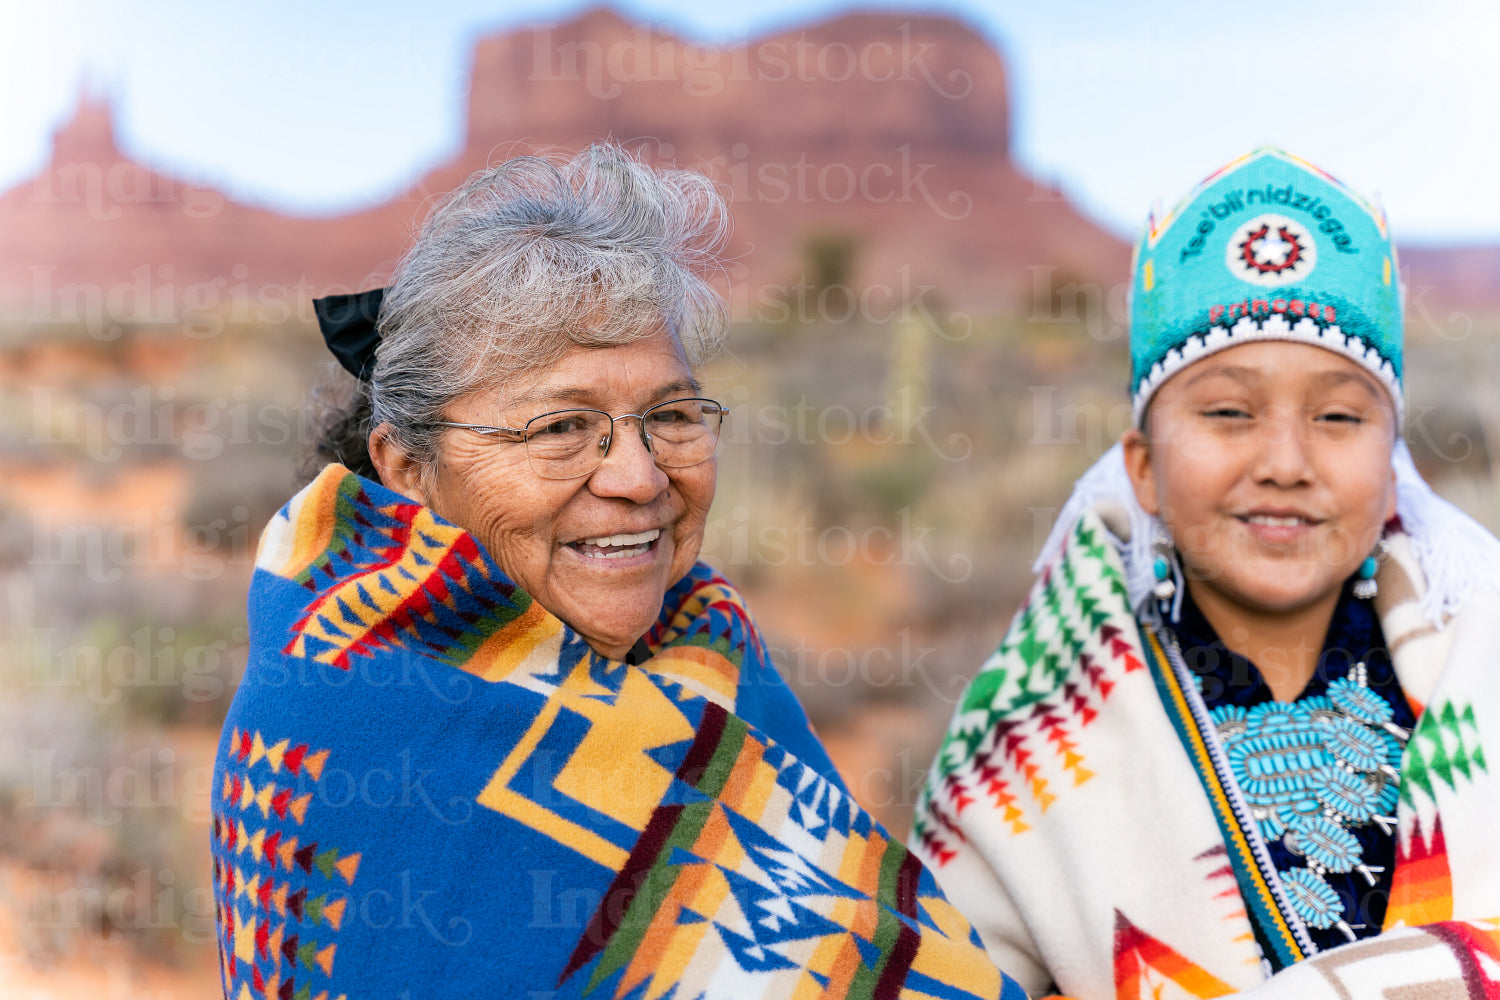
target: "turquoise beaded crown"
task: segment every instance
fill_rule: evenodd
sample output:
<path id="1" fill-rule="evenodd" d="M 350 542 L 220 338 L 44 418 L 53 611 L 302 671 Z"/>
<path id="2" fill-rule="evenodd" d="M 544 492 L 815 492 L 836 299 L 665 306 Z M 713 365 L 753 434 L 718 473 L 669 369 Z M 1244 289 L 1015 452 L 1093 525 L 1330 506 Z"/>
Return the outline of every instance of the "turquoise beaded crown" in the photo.
<path id="1" fill-rule="evenodd" d="M 1256 340 L 1299 341 L 1331 349 L 1359 363 L 1386 386 L 1401 417 L 1403 324 L 1395 253 L 1383 212 L 1301 157 L 1263 146 L 1231 162 L 1209 177 L 1163 218 L 1152 217 L 1135 249 L 1131 301 L 1132 396 L 1135 423 L 1139 427 L 1152 395 L 1175 372 L 1216 351 Z"/>

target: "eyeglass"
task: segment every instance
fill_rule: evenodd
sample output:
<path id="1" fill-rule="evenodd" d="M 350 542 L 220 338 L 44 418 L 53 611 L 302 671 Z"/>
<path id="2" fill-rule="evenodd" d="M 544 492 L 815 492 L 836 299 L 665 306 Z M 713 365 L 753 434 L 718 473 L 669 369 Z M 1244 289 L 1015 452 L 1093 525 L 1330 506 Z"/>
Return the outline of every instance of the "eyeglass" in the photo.
<path id="1" fill-rule="evenodd" d="M 468 429 L 487 436 L 510 435 L 512 440 L 525 443 L 530 467 L 541 478 L 563 480 L 587 476 L 598 468 L 610 449 L 616 422 L 635 418 L 642 442 L 658 466 L 665 468 L 686 468 L 707 460 L 715 451 L 725 409 L 717 402 L 704 398 L 682 398 L 659 403 L 638 414 L 611 415 L 596 409 L 569 409 L 546 413 L 529 420 L 522 429 L 434 420 L 433 425 Z"/>

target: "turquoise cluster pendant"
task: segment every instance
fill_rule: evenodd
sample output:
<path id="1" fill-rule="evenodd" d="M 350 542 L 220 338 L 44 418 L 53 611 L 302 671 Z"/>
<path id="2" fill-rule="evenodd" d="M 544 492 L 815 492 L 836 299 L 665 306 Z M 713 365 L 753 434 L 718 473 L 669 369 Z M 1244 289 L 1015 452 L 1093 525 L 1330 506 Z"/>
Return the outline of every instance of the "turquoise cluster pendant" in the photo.
<path id="1" fill-rule="evenodd" d="M 1307 925 L 1318 929 L 1337 928 L 1352 941 L 1357 937 L 1345 919 L 1343 901 L 1323 877 L 1329 873 L 1359 872 L 1373 887 L 1382 868 L 1363 865 L 1361 844 L 1348 830 L 1374 823 L 1388 834 L 1395 828 L 1392 813 L 1399 796 L 1399 763 L 1409 732 L 1393 723 L 1391 706 L 1367 686 L 1367 668 L 1362 661 L 1346 677 L 1330 683 L 1327 695 L 1312 696 L 1292 703 L 1269 701 L 1251 709 L 1224 705 L 1210 712 L 1233 775 L 1264 838 L 1278 841 L 1307 866 L 1279 872 L 1289 903 Z"/>

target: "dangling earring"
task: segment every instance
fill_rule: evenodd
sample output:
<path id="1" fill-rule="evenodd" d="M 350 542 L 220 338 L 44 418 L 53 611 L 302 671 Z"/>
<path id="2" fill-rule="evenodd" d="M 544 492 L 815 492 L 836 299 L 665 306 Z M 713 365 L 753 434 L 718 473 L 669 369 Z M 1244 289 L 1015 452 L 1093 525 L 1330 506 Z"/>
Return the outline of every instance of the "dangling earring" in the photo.
<path id="1" fill-rule="evenodd" d="M 1177 591 L 1174 572 L 1175 548 L 1164 528 L 1158 523 L 1152 540 L 1153 562 L 1153 571 L 1156 582 L 1153 593 L 1165 610 L 1165 605 L 1173 600 Z"/>
<path id="2" fill-rule="evenodd" d="M 1378 593 L 1378 583 L 1375 578 L 1379 565 L 1379 561 L 1385 557 L 1388 551 L 1388 544 L 1382 536 L 1378 540 L 1372 553 L 1362 562 L 1358 571 L 1358 578 L 1352 588 L 1353 597 L 1363 600 L 1373 599 Z"/>

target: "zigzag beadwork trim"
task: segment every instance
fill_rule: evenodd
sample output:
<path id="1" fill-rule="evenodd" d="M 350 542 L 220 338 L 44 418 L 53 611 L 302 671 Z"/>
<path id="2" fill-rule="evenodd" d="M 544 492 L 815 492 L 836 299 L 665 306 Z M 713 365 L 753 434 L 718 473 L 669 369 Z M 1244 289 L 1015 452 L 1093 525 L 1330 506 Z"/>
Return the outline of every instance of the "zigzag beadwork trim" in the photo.
<path id="1" fill-rule="evenodd" d="M 1134 424 L 1139 429 L 1147 404 L 1164 382 L 1187 366 L 1213 353 L 1244 343 L 1279 340 L 1307 343 L 1340 353 L 1359 364 L 1377 378 L 1389 391 L 1395 403 L 1398 427 L 1404 422 L 1404 400 L 1400 381 L 1391 362 L 1382 356 L 1378 350 L 1359 337 L 1345 334 L 1337 323 L 1323 326 L 1309 317 L 1303 317 L 1292 325 L 1283 314 L 1274 312 L 1264 317 L 1242 316 L 1231 326 L 1217 325 L 1189 336 L 1185 343 L 1169 351 L 1135 386 L 1132 402 Z"/>
<path id="2" fill-rule="evenodd" d="M 1231 774 L 1211 719 L 1180 657 L 1169 656 L 1154 628 L 1142 627 L 1141 637 L 1164 709 L 1177 732 L 1207 795 L 1228 849 L 1228 855 L 1263 956 L 1276 972 L 1319 952 L 1286 897 L 1257 826 Z"/>

